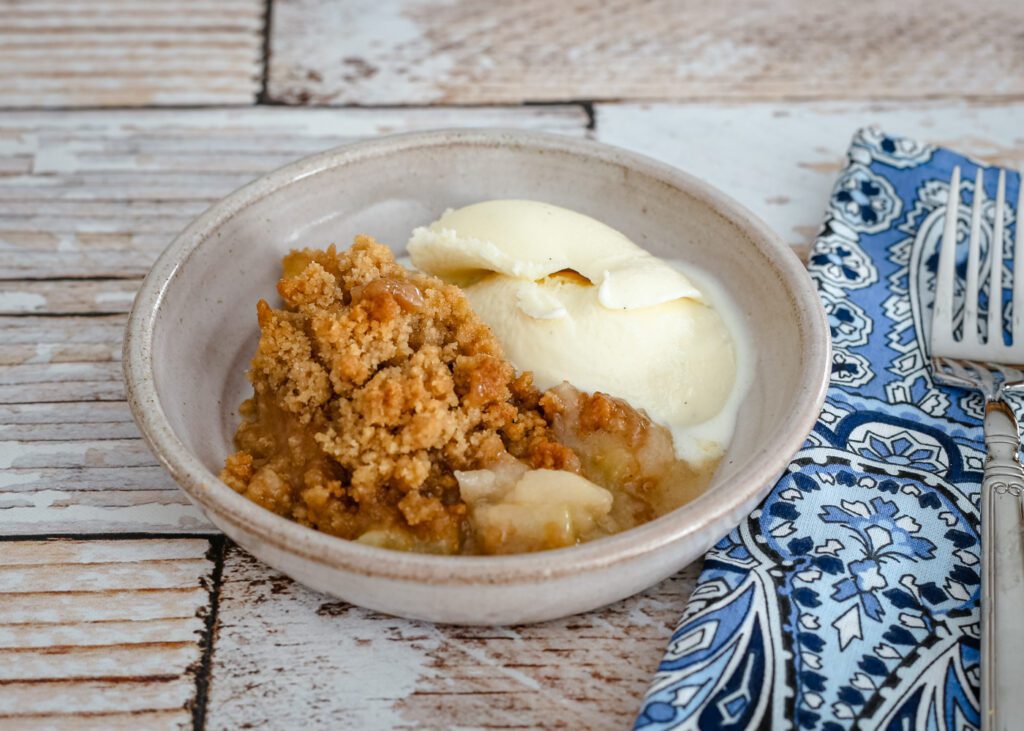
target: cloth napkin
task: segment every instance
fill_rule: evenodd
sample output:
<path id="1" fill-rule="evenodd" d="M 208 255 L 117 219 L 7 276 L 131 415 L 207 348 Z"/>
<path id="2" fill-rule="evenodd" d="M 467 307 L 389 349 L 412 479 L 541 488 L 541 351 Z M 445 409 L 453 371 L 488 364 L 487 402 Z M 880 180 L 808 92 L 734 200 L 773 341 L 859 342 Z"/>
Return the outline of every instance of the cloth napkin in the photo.
<path id="1" fill-rule="evenodd" d="M 854 136 L 845 166 L 833 190 L 824 226 L 812 251 L 809 268 L 829 318 L 834 351 L 831 384 L 824 410 L 806 443 L 763 504 L 707 554 L 704 569 L 645 698 L 635 729 L 699 728 L 918 729 L 967 729 L 979 726 L 979 489 L 985 457 L 980 396 L 933 385 L 927 370 L 923 337 L 928 331 L 945 206 L 953 166 L 962 167 L 960 236 L 967 237 L 977 162 L 945 149 L 865 128 Z M 987 202 L 982 227 L 982 256 L 991 242 L 997 170 L 983 167 Z M 1004 281 L 1010 282 L 1014 212 L 1008 205 Z M 1020 176 L 1007 172 L 1007 201 L 1016 202 Z"/>

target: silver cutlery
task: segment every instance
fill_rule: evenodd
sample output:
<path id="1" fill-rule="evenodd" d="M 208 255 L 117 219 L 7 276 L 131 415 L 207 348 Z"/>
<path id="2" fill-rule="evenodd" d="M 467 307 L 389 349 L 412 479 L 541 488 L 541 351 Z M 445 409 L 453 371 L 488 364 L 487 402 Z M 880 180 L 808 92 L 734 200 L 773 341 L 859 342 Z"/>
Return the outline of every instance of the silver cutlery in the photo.
<path id="1" fill-rule="evenodd" d="M 1024 206 L 1024 185 L 1018 199 L 1013 264 L 1010 344 L 1005 343 L 1003 309 L 1003 245 L 1005 218 L 1005 171 L 999 171 L 991 244 L 988 253 L 990 294 L 984 336 L 979 330 L 979 296 L 981 290 L 981 228 L 984 199 L 982 170 L 977 170 L 968 240 L 968 254 L 961 336 L 956 338 L 954 311 L 957 231 L 961 181 L 960 168 L 956 166 L 951 179 L 938 266 L 930 343 L 931 374 L 937 383 L 975 390 L 985 398 L 984 434 L 988 453 L 981 490 L 981 729 L 987 731 L 1024 728 L 1024 570 L 1024 514 L 1021 497 L 1024 492 L 1024 469 L 1016 457 L 1020 446 L 1017 421 L 1004 396 L 1011 391 L 1024 389 L 1024 231 L 1019 217 Z"/>

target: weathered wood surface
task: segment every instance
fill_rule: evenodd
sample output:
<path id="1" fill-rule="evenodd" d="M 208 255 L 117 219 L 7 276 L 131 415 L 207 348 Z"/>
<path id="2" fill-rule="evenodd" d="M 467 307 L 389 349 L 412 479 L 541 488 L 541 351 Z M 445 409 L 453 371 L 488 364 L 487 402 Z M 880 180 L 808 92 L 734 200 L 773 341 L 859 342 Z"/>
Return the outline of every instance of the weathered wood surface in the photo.
<path id="1" fill-rule="evenodd" d="M 157 3 L 139 0 L 1 0 L 0 5 L 0 107 L 72 107 L 222 104 L 252 104 L 261 88 L 265 0 L 180 0 L 174 3 Z"/>
<path id="2" fill-rule="evenodd" d="M 138 434 L 126 403 L 121 402 L 86 403 L 40 403 L 0 405 L 0 439 L 33 442 L 91 439 L 102 440 L 135 438 Z"/>
<path id="3" fill-rule="evenodd" d="M 46 535 L 91 532 L 212 532 L 212 528 L 152 457 L 139 436 L 125 402 L 120 362 L 121 338 L 126 318 L 124 314 L 96 316 L 0 316 L 0 526 L 4 535 Z M 65 282 L 32 282 L 41 293 L 48 284 L 58 301 Z M 119 279 L 113 291 L 120 292 L 124 281 Z M 0 283 L 1 292 L 12 283 Z"/>
<path id="4" fill-rule="evenodd" d="M 11 112 L 0 115 L 0 205 L 0 278 L 142 277 L 157 255 L 189 221 L 229 192 L 265 172 L 303 156 L 363 137 L 421 129 L 458 126 L 511 126 L 582 135 L 588 122 L 585 112 L 575 105 L 503 109 L 309 110 L 262 107 L 244 109 L 108 111 L 67 113 Z M 37 284 L 23 290 L 6 281 L 0 288 L 0 307 L 39 307 L 40 299 L 63 295 L 40 294 Z M 126 307 L 124 284 L 118 289 L 106 289 L 101 300 L 78 300 L 89 312 L 108 311 L 112 297 Z"/>
<path id="5" fill-rule="evenodd" d="M 218 608 L 218 626 L 209 693 L 207 727 L 213 729 L 256 728 L 530 728 L 623 729 L 630 724 L 696 576 L 695 566 L 638 596 L 596 612 L 538 625 L 504 628 L 457 628 L 403 620 L 360 609 L 304 588 L 269 569 L 236 548 L 228 548 Z"/>
<path id="6" fill-rule="evenodd" d="M 268 92 L 272 100 L 296 104 L 468 104 L 578 99 L 597 100 L 812 99 L 1019 97 L 1024 94 L 1024 58 L 1016 30 L 1024 26 L 1024 5 L 1017 0 L 951 0 L 947 2 L 868 0 L 838 5 L 806 0 L 767 3 L 691 0 L 586 0 L 570 3 L 535 0 L 500 3 L 484 0 L 406 0 L 395 2 L 361 0 L 340 5 L 330 0 L 279 0 L 272 5 Z"/>
<path id="7" fill-rule="evenodd" d="M 98 280 L 53 279 L 42 281 L 23 280 L 5 283 L 0 289 L 0 315 L 54 314 L 69 315 L 92 314 L 120 314 L 129 312 L 139 284 L 138 279 L 108 279 Z"/>
<path id="8" fill-rule="evenodd" d="M 0 544 L 0 729 L 65 728 L 191 728 L 197 691 L 196 676 L 203 670 L 202 659 L 214 568 L 209 541 L 198 539 L 148 539 L 144 540 L 106 540 L 6 541 Z"/>
<path id="9" fill-rule="evenodd" d="M 876 125 L 893 135 L 908 136 L 946 146 L 1000 164 L 1024 168 L 1024 102 L 989 105 L 958 102 L 828 102 L 830 103 L 595 105 L 596 139 L 640 152 L 687 171 L 727 192 L 760 216 L 790 244 L 805 247 L 811 243 L 821 223 L 827 202 L 853 133 L 860 127 Z"/>
<path id="10" fill-rule="evenodd" d="M 142 445 L 124 402 L 119 372 L 121 330 L 140 278 L 172 236 L 210 203 L 262 172 L 311 152 L 364 136 L 442 126 L 515 126 L 584 135 L 639 150 L 707 178 L 759 213 L 791 243 L 806 246 L 815 229 L 851 133 L 870 121 L 1005 163 L 1024 164 L 1024 58 L 1011 28 L 1022 27 L 1024 6 L 1012 1 L 892 4 L 874 0 L 836 10 L 803 0 L 755 8 L 729 2 L 575 3 L 409 0 L 393 3 L 274 0 L 269 99 L 283 102 L 417 105 L 562 100 L 705 100 L 686 104 L 596 104 L 592 122 L 581 105 L 500 108 L 292 109 L 276 107 L 58 112 L 4 111 L 0 116 L 0 534 L 211 531 Z M 301 588 L 232 547 L 228 551 L 219 603 L 209 593 L 215 571 L 206 539 L 176 539 L 0 542 L 0 728 L 188 728 L 203 698 L 208 727 L 510 727 L 627 728 L 696 576 L 695 567 L 634 599 L 588 615 L 532 627 L 466 630 L 402 621 L 352 607 Z M 0 0 L 0 107 L 250 104 L 260 91 L 263 0 L 190 0 L 165 7 L 136 0 Z M 216 605 L 220 619 L 207 675 L 203 656 L 206 616 Z M 783 103 L 777 100 L 896 98 L 901 102 Z"/>

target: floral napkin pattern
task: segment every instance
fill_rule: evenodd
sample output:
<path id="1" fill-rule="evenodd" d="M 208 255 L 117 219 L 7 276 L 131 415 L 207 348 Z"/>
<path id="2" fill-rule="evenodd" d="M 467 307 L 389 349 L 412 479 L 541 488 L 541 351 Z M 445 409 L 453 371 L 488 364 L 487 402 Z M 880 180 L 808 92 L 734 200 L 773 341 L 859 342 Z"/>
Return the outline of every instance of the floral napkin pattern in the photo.
<path id="1" fill-rule="evenodd" d="M 945 149 L 864 129 L 855 135 L 810 260 L 809 273 L 817 285 L 830 322 L 834 352 L 831 388 L 816 428 L 764 503 L 707 554 L 704 570 L 669 645 L 636 722 L 636 729 L 719 728 L 893 729 L 968 730 L 979 726 L 979 489 L 985 457 L 980 396 L 933 385 L 927 370 L 924 345 L 952 168 L 963 168 L 959 228 L 964 259 L 977 162 Z M 983 256 L 991 244 L 997 169 L 984 168 Z M 1010 204 L 1004 241 L 1005 282 L 1010 282 L 1015 211 Z M 1007 200 L 1015 203 L 1021 178 L 1007 172 Z"/>

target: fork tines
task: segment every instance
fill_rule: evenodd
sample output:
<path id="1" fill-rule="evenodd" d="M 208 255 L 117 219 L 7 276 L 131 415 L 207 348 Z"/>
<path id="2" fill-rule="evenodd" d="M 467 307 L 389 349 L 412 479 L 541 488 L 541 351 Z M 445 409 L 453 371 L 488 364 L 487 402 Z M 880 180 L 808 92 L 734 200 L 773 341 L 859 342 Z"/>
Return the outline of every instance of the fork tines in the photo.
<path id="1" fill-rule="evenodd" d="M 945 216 L 945 224 L 939 257 L 931 336 L 932 357 L 955 358 L 983 362 L 998 362 L 1007 363 L 1024 361 L 1024 228 L 1019 219 L 1024 202 L 1024 185 L 1020 186 L 1017 207 L 1018 216 L 1013 256 L 1011 345 L 1006 345 L 1003 332 L 1003 247 L 1005 212 L 1005 171 L 1001 169 L 998 177 L 992 238 L 987 256 L 990 262 L 987 326 L 987 337 L 982 339 L 978 325 L 979 316 L 981 225 L 985 198 L 982 168 L 976 172 L 968 244 L 968 254 L 961 337 L 956 339 L 954 329 L 954 296 L 958 219 L 960 205 L 961 171 L 958 165 L 952 172 Z"/>

